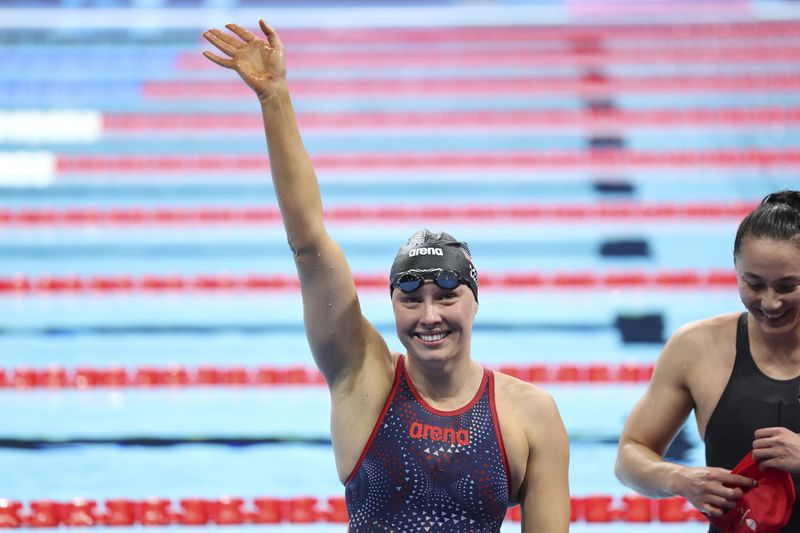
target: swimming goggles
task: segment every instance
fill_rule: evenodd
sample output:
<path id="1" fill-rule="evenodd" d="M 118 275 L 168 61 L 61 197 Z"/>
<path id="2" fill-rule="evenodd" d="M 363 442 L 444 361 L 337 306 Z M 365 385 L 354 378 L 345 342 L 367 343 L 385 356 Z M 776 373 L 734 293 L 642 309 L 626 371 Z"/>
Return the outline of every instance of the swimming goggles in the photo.
<path id="1" fill-rule="evenodd" d="M 400 274 L 392 285 L 406 293 L 412 292 L 420 288 L 426 280 L 431 280 L 439 287 L 443 289 L 450 290 L 455 289 L 459 284 L 466 283 L 456 271 L 450 270 L 437 270 L 428 272 L 408 272 Z"/>

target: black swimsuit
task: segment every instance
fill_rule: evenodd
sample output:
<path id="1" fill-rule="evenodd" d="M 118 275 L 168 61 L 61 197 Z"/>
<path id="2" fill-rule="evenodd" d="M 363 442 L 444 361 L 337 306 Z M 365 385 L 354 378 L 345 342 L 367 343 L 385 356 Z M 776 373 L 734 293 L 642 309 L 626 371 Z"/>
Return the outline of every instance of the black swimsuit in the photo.
<path id="1" fill-rule="evenodd" d="M 754 363 L 750 349 L 747 325 L 747 313 L 741 313 L 737 327 L 735 360 L 731 376 L 707 425 L 705 435 L 706 465 L 733 469 L 745 455 L 751 451 L 755 431 L 760 428 L 780 426 L 800 433 L 800 376 L 787 380 L 777 380 L 764 375 Z M 788 532 L 800 532 L 800 497 L 795 503 L 790 523 L 781 531 Z M 793 476 L 796 489 L 800 495 L 800 476 Z M 709 532 L 718 531 L 712 527 Z"/>

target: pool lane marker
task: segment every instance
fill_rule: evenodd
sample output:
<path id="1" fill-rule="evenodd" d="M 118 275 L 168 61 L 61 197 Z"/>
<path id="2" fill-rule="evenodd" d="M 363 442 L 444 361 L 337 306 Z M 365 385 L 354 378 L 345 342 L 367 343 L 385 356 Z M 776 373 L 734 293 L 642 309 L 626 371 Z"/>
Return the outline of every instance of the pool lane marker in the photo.
<path id="1" fill-rule="evenodd" d="M 556 150 L 541 152 L 513 150 L 478 152 L 399 152 L 321 153 L 311 155 L 314 166 L 321 172 L 347 172 L 448 171 L 457 172 L 573 170 L 588 172 L 628 172 L 633 170 L 654 169 L 662 170 L 689 169 L 707 170 L 736 168 L 761 169 L 797 168 L 800 163 L 800 150 L 793 148 L 749 148 L 743 149 L 683 150 L 679 151 L 638 151 L 622 149 Z M 253 153 L 230 155 L 219 154 L 123 155 L 72 155 L 60 154 L 56 156 L 55 178 L 66 181 L 95 180 L 112 183 L 123 179 L 141 181 L 152 180 L 156 177 L 174 177 L 181 180 L 200 181 L 231 172 L 262 175 L 270 169 L 265 155 Z"/>
<path id="2" fill-rule="evenodd" d="M 322 70 L 338 69 L 407 68 L 429 68 L 490 67 L 501 64 L 505 67 L 521 66 L 536 67 L 557 67 L 568 68 L 592 66 L 616 67 L 634 65 L 648 66 L 661 65 L 673 71 L 682 66 L 705 65 L 746 64 L 752 67 L 750 72 L 756 72 L 766 64 L 799 62 L 800 50 L 796 43 L 754 43 L 749 46 L 736 46 L 732 42 L 728 46 L 698 49 L 663 46 L 648 48 L 623 48 L 617 44 L 604 50 L 586 51 L 549 49 L 545 50 L 526 49 L 523 45 L 492 49 L 488 46 L 468 52 L 462 49 L 417 50 L 397 49 L 356 49 L 342 55 L 341 51 L 292 49 L 291 68 Z M 207 71 L 214 68 L 213 63 L 196 53 L 179 53 L 174 61 L 179 71 Z"/>
<path id="3" fill-rule="evenodd" d="M 388 133 L 421 128 L 461 131 L 464 127 L 485 132 L 495 130 L 500 132 L 519 131 L 587 130 L 600 133 L 617 132 L 639 127 L 657 127 L 664 131 L 673 128 L 721 129 L 800 125 L 800 107 L 774 107 L 703 109 L 642 109 L 600 108 L 595 107 L 583 110 L 492 110 L 380 112 L 302 112 L 297 117 L 302 131 L 309 132 L 384 131 Z M 102 136 L 126 138 L 149 135 L 168 135 L 236 133 L 247 134 L 262 132 L 263 125 L 259 116 L 247 113 L 122 113 L 107 112 L 102 115 Z"/>
<path id="4" fill-rule="evenodd" d="M 22 274 L 0 277 L 0 296 L 95 294 L 124 294 L 133 293 L 168 294 L 173 293 L 272 292 L 299 291 L 299 280 L 295 275 L 281 274 L 237 274 L 159 275 L 46 275 L 35 277 Z M 731 290 L 737 286 L 736 274 L 731 270 L 718 270 L 700 271 L 696 270 L 652 271 L 628 270 L 596 273 L 588 271 L 554 272 L 550 273 L 530 271 L 498 273 L 488 272 L 481 274 L 481 288 L 493 290 L 578 290 L 583 291 L 604 290 L 662 289 L 708 290 L 712 289 Z M 353 275 L 358 290 L 386 290 L 388 281 L 385 274 L 365 274 Z"/>
<path id="5" fill-rule="evenodd" d="M 250 498 L 224 496 L 217 498 L 186 497 L 173 500 L 161 497 L 151 497 L 141 500 L 136 499 L 116 498 L 103 501 L 76 497 L 68 501 L 32 500 L 26 503 L 11 499 L 0 499 L 0 527 L 9 528 L 34 527 L 40 528 L 108 526 L 229 525 L 289 523 L 294 524 L 326 523 L 345 524 L 348 520 L 345 498 L 338 496 L 327 497 L 301 496 L 291 498 L 272 496 Z M 603 494 L 571 497 L 571 522 L 611 523 L 616 522 L 642 523 L 655 522 L 669 523 L 706 522 L 706 518 L 683 498 L 677 497 L 655 500 L 632 494 L 620 497 Z M 518 523 L 521 519 L 520 506 L 508 509 L 506 520 Z"/>
<path id="6" fill-rule="evenodd" d="M 335 79 L 303 79 L 290 82 L 292 93 L 304 97 L 337 98 L 403 96 L 424 96 L 428 98 L 448 96 L 506 96 L 513 95 L 562 96 L 567 95 L 590 96 L 647 94 L 690 93 L 738 94 L 745 93 L 791 94 L 800 89 L 800 75 L 780 72 L 768 75 L 760 74 L 732 74 L 619 77 L 611 78 L 551 77 L 485 78 L 480 77 L 395 79 L 379 78 Z M 218 100 L 243 100 L 252 96 L 252 91 L 239 82 L 211 81 L 158 80 L 143 82 L 141 88 L 142 97 L 147 101 L 159 101 L 179 99 L 211 101 Z"/>
<path id="7" fill-rule="evenodd" d="M 544 204 L 524 203 L 443 205 L 439 204 L 405 205 L 401 204 L 336 206 L 325 209 L 325 221 L 336 223 L 401 223 L 418 220 L 431 221 L 462 221 L 499 222 L 532 221 L 552 222 L 649 221 L 692 222 L 714 220 L 740 220 L 757 206 L 755 202 L 701 202 L 687 203 L 615 201 L 607 201 L 589 204 L 566 203 Z M 239 206 L 89 207 L 76 207 L 59 209 L 35 207 L 0 208 L 0 227 L 101 226 L 127 227 L 138 226 L 240 225 L 277 225 L 282 222 L 278 207 Z"/>
<path id="8" fill-rule="evenodd" d="M 39 389 L 76 389 L 83 390 L 129 388 L 149 389 L 153 388 L 224 387 L 324 386 L 322 374 L 315 368 L 301 365 L 285 366 L 262 365 L 257 367 L 235 366 L 221 367 L 210 365 L 191 367 L 174 364 L 161 367 L 149 366 L 130 368 L 122 366 L 104 367 L 83 366 L 72 369 L 55 365 L 41 368 L 21 367 L 13 369 L 0 369 L 0 389 L 30 390 Z M 494 366 L 496 370 L 527 382 L 536 383 L 584 384 L 635 384 L 648 382 L 653 373 L 653 363 L 646 362 L 530 364 L 505 364 Z"/>

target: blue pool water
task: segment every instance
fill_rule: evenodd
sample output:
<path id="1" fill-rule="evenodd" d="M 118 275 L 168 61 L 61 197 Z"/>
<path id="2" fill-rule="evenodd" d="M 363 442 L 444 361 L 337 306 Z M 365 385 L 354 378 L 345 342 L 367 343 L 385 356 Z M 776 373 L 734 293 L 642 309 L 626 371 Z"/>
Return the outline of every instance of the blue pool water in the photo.
<path id="1" fill-rule="evenodd" d="M 329 396 L 322 386 L 301 387 L 54 390 L 0 389 L 0 442 L 72 442 L 40 449 L 0 446 L 0 497 L 21 500 L 96 498 L 259 496 L 343 496 L 329 443 Z M 98 294 L 0 294 L 0 368 L 63 366 L 202 366 L 314 365 L 304 336 L 299 293 L 263 292 Z M 255 99 L 196 97 L 158 100 L 144 93 L 148 82 L 235 81 L 235 74 L 217 69 L 179 70 L 177 58 L 209 48 L 200 42 L 201 25 L 187 29 L 191 10 L 155 13 L 149 32 L 92 32 L 67 17 L 60 28 L 41 22 L 0 30 L 0 112 L 81 110 L 102 113 L 259 113 Z M 700 219 L 487 221 L 483 220 L 329 222 L 329 231 L 343 247 L 355 274 L 385 275 L 399 245 L 417 228 L 443 229 L 469 242 L 479 272 L 494 274 L 509 272 L 730 271 L 732 242 L 738 219 Z M 326 207 L 426 206 L 591 205 L 613 203 L 754 203 L 771 191 L 800 185 L 797 165 L 706 167 L 593 169 L 327 170 L 318 173 Z M 742 308 L 735 288 L 685 288 L 545 289 L 483 288 L 472 344 L 473 357 L 485 365 L 654 362 L 667 335 L 686 322 Z M 61 275 L 294 274 L 294 267 L 281 225 L 273 221 L 265 224 L 190 225 L 0 225 L 0 277 Z M 723 150 L 800 150 L 800 125 L 796 121 L 742 126 L 711 125 L 631 126 L 610 133 L 571 128 L 311 129 L 304 137 L 312 155 L 349 153 L 510 152 L 584 151 L 603 133 L 619 137 L 621 147 L 636 152 L 683 152 Z M 13 176 L 0 176 L 0 209 L 275 207 L 275 196 L 267 177 L 257 172 L 238 174 L 59 173 L 45 184 L 13 185 Z M 622 92 L 597 103 L 576 94 L 447 95 L 349 94 L 294 98 L 298 113 L 518 111 L 579 110 L 602 104 L 624 110 L 798 108 L 800 97 L 795 90 L 731 91 Z M 626 417 L 644 390 L 645 384 L 545 384 L 558 405 L 571 441 L 570 488 L 574 496 L 631 494 L 613 475 L 616 444 Z M 266 151 L 259 131 L 100 132 L 90 140 L 15 137 L 0 126 L 0 155 L 37 151 L 54 156 L 259 155 Z M 291 80 L 301 80 L 566 77 L 590 74 L 583 67 L 498 65 L 467 67 L 290 68 Z M 784 60 L 719 65 L 634 63 L 604 67 L 611 77 L 714 75 L 778 76 L 797 72 L 798 62 Z M 367 289 L 361 293 L 362 309 L 395 350 L 400 350 L 387 290 Z M 580 533 L 700 533 L 704 524 L 578 524 L 571 529 Z M 646 342 L 627 342 L 616 324 L 620 316 L 660 316 L 664 332 Z M 477 47 L 536 51 L 569 49 L 570 43 L 477 41 L 472 43 L 444 43 L 436 49 L 467 52 Z M 692 418 L 678 437 L 673 460 L 702 465 L 703 448 Z M 254 21 L 253 10 L 227 10 L 202 12 L 208 25 Z M 388 24 L 372 11 L 340 4 L 336 21 Z M 634 41 L 606 36 L 606 49 L 686 46 L 670 40 Z M 450 25 L 482 24 L 465 2 L 447 2 Z M 341 524 L 259 526 L 268 531 L 293 533 L 342 531 Z M 536 2 L 506 2 L 496 10 L 531 4 L 526 18 L 504 24 L 543 24 Z M 310 13 L 301 8 L 275 7 L 278 17 L 294 27 Z M 604 245 L 622 241 L 638 243 L 634 255 L 603 254 Z M 33 10 L 27 20 L 38 21 L 69 12 L 98 15 L 61 8 Z M 240 446 L 201 443 L 211 438 L 276 441 Z M 797 37 L 754 40 L 761 46 L 797 46 Z M 409 7 L 393 25 L 423 24 Z M 144 440 L 184 441 L 174 446 L 144 446 Z M 379 40 L 367 46 L 374 51 L 398 49 Z M 297 43 L 306 54 L 329 43 Z M 437 51 L 419 43 L 407 43 L 405 51 Z M 215 527 L 219 531 L 255 530 L 255 526 Z M 545 2 L 562 14 L 564 2 Z M 519 531 L 517 523 L 507 523 L 503 531 Z M 710 37 L 705 46 L 728 46 Z M 198 530 L 170 525 L 165 531 Z"/>

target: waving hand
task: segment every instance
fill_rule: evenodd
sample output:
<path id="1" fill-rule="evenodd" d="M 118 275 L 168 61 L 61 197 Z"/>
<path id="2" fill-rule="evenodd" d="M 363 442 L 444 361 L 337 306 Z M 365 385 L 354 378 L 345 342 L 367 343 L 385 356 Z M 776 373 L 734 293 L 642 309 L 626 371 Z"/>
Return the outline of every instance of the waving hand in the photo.
<path id="1" fill-rule="evenodd" d="M 258 24 L 267 39 L 259 38 L 249 31 L 235 24 L 229 24 L 225 27 L 236 35 L 236 37 L 216 29 L 208 30 L 202 34 L 209 42 L 228 57 L 221 57 L 211 52 L 204 51 L 203 55 L 210 60 L 225 68 L 235 70 L 245 82 L 260 98 L 265 97 L 276 84 L 285 83 L 286 73 L 284 46 L 276 32 L 261 19 Z"/>

